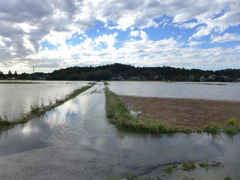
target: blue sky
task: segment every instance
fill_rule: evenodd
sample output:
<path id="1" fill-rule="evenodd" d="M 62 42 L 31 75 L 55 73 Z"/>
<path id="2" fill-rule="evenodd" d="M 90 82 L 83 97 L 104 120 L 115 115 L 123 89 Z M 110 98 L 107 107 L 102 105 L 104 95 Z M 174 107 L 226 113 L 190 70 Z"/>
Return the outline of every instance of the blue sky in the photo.
<path id="1" fill-rule="evenodd" d="M 33 1 L 25 0 L 12 0 L 6 1 L 0 0 L 0 71 L 6 72 L 15 70 L 19 73 L 26 72 L 32 72 L 32 66 L 39 72 L 51 72 L 54 70 L 71 66 L 95 66 L 116 63 L 130 64 L 136 66 L 162 66 L 183 67 L 188 69 L 195 68 L 207 70 L 214 70 L 230 68 L 240 68 L 240 0 L 218 0 L 206 1 L 198 0 L 194 1 L 170 0 L 165 1 L 155 0 L 100 0 L 96 1 L 92 0 L 37 0 Z"/>

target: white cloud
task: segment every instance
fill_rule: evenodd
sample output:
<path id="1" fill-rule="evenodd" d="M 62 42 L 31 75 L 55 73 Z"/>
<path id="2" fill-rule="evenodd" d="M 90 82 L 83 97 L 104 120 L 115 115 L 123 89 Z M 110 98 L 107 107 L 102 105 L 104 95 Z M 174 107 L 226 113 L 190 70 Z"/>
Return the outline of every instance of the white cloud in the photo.
<path id="1" fill-rule="evenodd" d="M 213 32 L 217 33 L 221 33 L 228 28 L 232 26 L 238 26 L 240 23 L 239 18 L 240 20 L 240 10 L 239 12 L 240 6 L 240 1 L 235 0 L 237 1 L 233 1 L 227 5 L 228 8 L 226 12 L 220 16 L 215 18 L 212 18 L 215 16 L 211 16 L 200 21 L 205 25 L 200 27 L 196 33 L 191 37 L 195 38 L 199 38 L 210 34 Z M 226 10 L 226 8 L 219 9 L 222 10 Z M 219 12 L 221 13 L 221 11 Z"/>
<path id="2" fill-rule="evenodd" d="M 202 42 L 196 41 L 191 41 L 187 44 L 190 46 L 197 46 L 201 44 L 202 44 Z"/>
<path id="3" fill-rule="evenodd" d="M 221 36 L 212 36 L 211 39 L 212 37 L 212 42 L 217 42 L 221 43 L 228 42 L 236 41 L 240 41 L 240 35 L 236 34 L 224 33 L 226 34 L 224 34 Z"/>
<path id="4" fill-rule="evenodd" d="M 103 62 L 120 61 L 119 59 L 124 62 L 132 59 L 131 63 L 135 63 L 139 57 L 142 65 L 157 64 L 163 62 L 170 62 L 174 64 L 174 58 L 177 64 L 184 63 L 186 60 L 180 58 L 184 56 L 183 52 L 190 53 L 200 61 L 200 55 L 204 55 L 204 51 L 196 49 L 181 49 L 182 44 L 171 38 L 158 41 L 151 41 L 144 28 L 153 28 L 158 26 L 163 23 L 170 25 L 172 23 L 180 28 L 193 28 L 198 27 L 192 37 L 197 39 L 210 34 L 213 42 L 223 42 L 232 41 L 239 38 L 239 34 L 232 35 L 227 33 L 219 37 L 227 28 L 240 25 L 240 4 L 239 0 L 220 0 L 204 1 L 200 0 L 192 1 L 173 0 L 169 1 L 149 0 L 100 0 L 96 1 L 90 0 L 36 0 L 32 1 L 26 0 L 9 0 L 8 2 L 0 1 L 0 67 L 11 68 L 18 64 L 21 69 L 23 65 L 31 67 L 33 63 L 38 64 L 45 68 L 49 65 L 50 69 L 68 65 L 76 65 L 80 62 L 101 64 Z M 104 34 L 94 39 L 85 37 L 84 33 L 95 26 L 97 20 L 104 22 L 106 27 L 116 32 L 111 34 Z M 117 49 L 113 46 L 119 41 L 118 36 L 118 30 L 126 31 L 130 29 L 130 35 L 133 39 L 121 42 L 122 46 Z M 83 42 L 75 46 L 66 45 L 66 40 L 72 38 L 73 34 L 83 34 Z M 46 41 L 53 45 L 59 46 L 57 50 L 45 50 L 41 49 L 41 43 Z M 172 17 L 174 22 L 162 20 L 155 20 L 164 16 Z M 189 46 L 197 45 L 198 41 L 190 41 Z M 229 52 L 229 49 L 222 49 L 222 52 Z M 137 40 L 133 38 L 138 36 L 141 40 Z M 99 48 L 100 44 L 107 47 Z M 193 59 L 192 64 L 198 65 Z M 199 55 L 195 54 L 197 51 Z"/>
<path id="5" fill-rule="evenodd" d="M 162 66 L 164 65 L 177 67 L 194 68 L 217 69 L 221 67 L 226 67 L 239 66 L 239 52 L 240 46 L 233 49 L 212 48 L 206 49 L 200 49 L 192 47 L 188 47 L 182 48 L 183 44 L 178 42 L 172 38 L 155 41 L 149 40 L 144 42 L 142 39 L 125 41 L 120 48 L 114 48 L 113 44 L 115 40 L 116 33 L 111 35 L 104 35 L 100 36 L 95 39 L 89 38 L 85 39 L 83 42 L 76 46 L 60 46 L 56 51 L 44 51 L 40 53 L 34 58 L 36 62 L 41 62 L 43 66 L 54 58 L 57 63 L 52 63 L 55 69 L 60 68 L 65 68 L 69 66 L 74 66 L 79 64 L 94 65 L 106 64 L 116 62 L 124 63 L 139 66 Z M 101 46 L 101 42 L 106 42 L 111 38 L 110 43 L 106 43 L 107 47 L 104 49 L 98 48 L 96 47 Z M 193 41 L 191 45 L 195 45 Z M 135 32 L 131 33 L 135 35 Z"/>
<path id="6" fill-rule="evenodd" d="M 147 33 L 145 31 L 141 30 L 139 31 L 132 31 L 130 32 L 130 36 L 135 37 L 140 37 L 141 38 L 143 42 L 145 42 L 149 39 Z"/>

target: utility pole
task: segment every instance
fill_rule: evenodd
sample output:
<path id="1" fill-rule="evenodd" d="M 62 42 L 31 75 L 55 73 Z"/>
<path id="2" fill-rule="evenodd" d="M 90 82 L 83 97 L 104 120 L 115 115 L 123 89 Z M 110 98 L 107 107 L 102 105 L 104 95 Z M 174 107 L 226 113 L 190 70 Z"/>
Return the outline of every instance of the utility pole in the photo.
<path id="1" fill-rule="evenodd" d="M 33 71 L 32 80 L 34 80 L 34 65 L 33 67 Z"/>

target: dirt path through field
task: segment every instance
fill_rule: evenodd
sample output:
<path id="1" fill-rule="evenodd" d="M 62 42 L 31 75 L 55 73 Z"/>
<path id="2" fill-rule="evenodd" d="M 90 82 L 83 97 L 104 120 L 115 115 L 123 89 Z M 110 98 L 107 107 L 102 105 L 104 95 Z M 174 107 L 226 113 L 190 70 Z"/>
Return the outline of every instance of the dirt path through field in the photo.
<path id="1" fill-rule="evenodd" d="M 181 127 L 189 127 L 194 129 L 199 127 L 203 127 L 208 124 L 226 124 L 227 120 L 233 117 L 235 117 L 238 122 L 240 119 L 240 102 L 222 101 L 207 100 L 193 99 L 185 99 L 163 98 L 142 97 L 124 96 L 119 96 L 123 101 L 130 109 L 135 110 L 140 110 L 143 114 L 147 114 L 150 118 L 164 123 L 170 125 Z"/>

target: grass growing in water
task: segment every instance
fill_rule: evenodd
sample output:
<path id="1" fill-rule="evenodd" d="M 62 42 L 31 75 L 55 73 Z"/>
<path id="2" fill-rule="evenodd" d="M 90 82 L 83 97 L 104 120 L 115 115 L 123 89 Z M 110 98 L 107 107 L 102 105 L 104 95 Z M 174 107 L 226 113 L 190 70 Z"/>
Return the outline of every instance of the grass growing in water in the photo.
<path id="1" fill-rule="evenodd" d="M 175 165 L 170 165 L 166 167 L 166 169 L 162 170 L 165 172 L 161 175 L 163 176 L 167 176 L 171 175 L 177 170 L 177 166 Z"/>
<path id="2" fill-rule="evenodd" d="M 227 177 L 223 179 L 225 180 L 232 180 L 231 177 L 227 176 Z"/>
<path id="3" fill-rule="evenodd" d="M 237 119 L 233 118 L 230 118 L 232 119 L 229 119 L 224 129 L 225 132 L 229 134 L 236 134 L 240 132 L 240 123 L 235 120 Z"/>
<path id="4" fill-rule="evenodd" d="M 146 122 L 142 119 L 137 116 L 135 117 L 132 116 L 129 111 L 125 106 L 123 102 L 121 101 L 117 95 L 112 92 L 111 92 L 107 87 L 105 91 L 106 97 L 106 107 L 107 117 L 111 120 L 109 121 L 115 124 L 116 124 L 118 128 L 130 131 L 140 132 L 157 133 L 170 133 L 182 131 L 176 127 L 164 125 L 164 124 L 156 122 L 153 121 L 148 118 L 147 117 Z M 146 118 L 146 117 L 143 116 L 143 118 Z"/>
<path id="5" fill-rule="evenodd" d="M 211 125 L 206 125 L 205 127 L 196 129 L 195 131 L 189 128 L 180 128 L 172 126 L 170 126 L 151 120 L 148 116 L 144 115 L 141 116 L 141 118 L 137 116 L 133 117 L 129 111 L 121 100 L 116 94 L 112 92 L 106 87 L 105 91 L 106 99 L 106 108 L 107 116 L 111 122 L 115 124 L 121 129 L 138 132 L 157 133 L 168 133 L 181 132 L 189 134 L 189 133 L 194 132 L 203 133 L 203 132 L 211 134 L 218 134 L 222 132 L 225 132 L 229 134 L 236 134 L 240 132 L 240 123 L 235 120 L 235 118 L 233 118 L 229 119 L 225 126 L 215 124 Z"/>
<path id="6" fill-rule="evenodd" d="M 201 133 L 205 132 L 207 133 L 214 134 L 218 134 L 222 132 L 224 132 L 228 134 L 234 134 L 232 135 L 239 133 L 240 131 L 240 123 L 236 121 L 237 120 L 233 117 L 234 118 L 230 118 L 227 122 L 225 126 L 219 125 L 207 125 L 203 128 L 200 128 L 196 129 L 196 132 Z"/>
<path id="7" fill-rule="evenodd" d="M 219 125 L 207 125 L 201 130 L 204 132 L 214 134 L 219 134 L 221 131 L 222 127 Z"/>
<path id="8" fill-rule="evenodd" d="M 198 163 L 199 166 L 203 168 L 206 168 L 207 170 L 208 166 L 208 157 L 206 160 Z"/>
<path id="9" fill-rule="evenodd" d="M 128 176 L 123 178 L 111 177 L 110 177 L 105 180 L 162 180 L 166 178 L 164 177 L 170 176 L 177 172 L 188 171 L 195 171 L 193 170 L 200 168 L 198 167 L 205 168 L 207 169 L 205 170 L 209 170 L 206 168 L 210 167 L 214 168 L 223 167 L 223 166 L 220 162 L 214 161 L 211 162 L 213 163 L 209 163 L 209 161 L 207 157 L 206 160 L 197 164 L 200 166 L 196 166 L 196 162 L 192 161 L 193 162 L 187 162 L 176 164 L 174 164 L 166 166 L 158 176 L 156 176 L 153 178 L 147 177 L 149 178 L 132 177 L 134 176 L 128 175 Z M 231 178 L 229 176 L 224 179 L 231 180 Z M 229 177 L 230 179 L 226 179 Z"/>
<path id="10" fill-rule="evenodd" d="M 104 80 L 104 84 L 105 86 L 109 85 L 109 83 L 105 81 Z"/>
<path id="11" fill-rule="evenodd" d="M 189 162 L 187 163 L 183 163 L 182 166 L 182 170 L 185 171 L 190 171 L 196 168 L 195 163 L 196 162 Z"/>
<path id="12" fill-rule="evenodd" d="M 31 110 L 30 113 L 29 113 L 23 117 L 20 118 L 14 121 L 8 121 L 6 117 L 4 120 L 1 116 L 0 119 L 0 131 L 8 129 L 18 124 L 22 124 L 27 122 L 32 119 L 38 117 L 42 115 L 46 112 L 53 109 L 67 101 L 75 97 L 81 93 L 92 87 L 92 86 L 96 84 L 93 83 L 88 86 L 83 87 L 74 91 L 70 94 L 65 97 L 64 99 L 60 100 L 56 100 L 55 103 L 50 103 L 50 105 L 46 106 L 43 105 L 39 106 L 35 104 L 31 106 Z"/>

